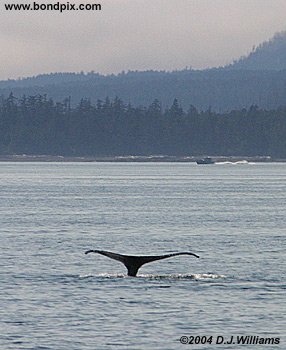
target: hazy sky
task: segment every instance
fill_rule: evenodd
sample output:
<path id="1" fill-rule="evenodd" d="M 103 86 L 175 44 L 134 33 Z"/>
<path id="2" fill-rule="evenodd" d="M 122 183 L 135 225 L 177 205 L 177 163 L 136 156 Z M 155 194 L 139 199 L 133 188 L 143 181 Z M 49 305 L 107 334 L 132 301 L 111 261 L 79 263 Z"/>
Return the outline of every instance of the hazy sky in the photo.
<path id="1" fill-rule="evenodd" d="M 275 32 L 286 30 L 286 0 L 69 0 L 70 3 L 101 3 L 102 11 L 72 11 L 63 13 L 47 11 L 6 11 L 3 3 L 32 3 L 34 0 L 1 0 L 0 7 L 0 79 L 15 78 L 59 71 L 92 71 L 103 73 L 117 73 L 123 70 L 144 70 L 148 69 L 165 70 L 181 69 L 186 67 L 203 68 L 223 65 L 251 51 L 252 47 L 272 37 Z M 55 3 L 59 0 L 37 0 L 41 4 Z M 66 4 L 65 0 L 59 3 Z"/>

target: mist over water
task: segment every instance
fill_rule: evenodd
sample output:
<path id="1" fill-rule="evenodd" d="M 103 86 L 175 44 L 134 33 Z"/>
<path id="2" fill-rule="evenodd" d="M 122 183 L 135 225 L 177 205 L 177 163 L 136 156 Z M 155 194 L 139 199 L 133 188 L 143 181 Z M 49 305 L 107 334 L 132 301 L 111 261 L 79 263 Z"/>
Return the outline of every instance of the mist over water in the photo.
<path id="1" fill-rule="evenodd" d="M 0 343 L 2 349 L 45 349 L 49 350 L 82 349 L 178 349 L 185 346 L 179 342 L 182 336 L 213 336 L 213 342 L 219 335 L 229 340 L 231 336 L 247 335 L 280 338 L 280 343 L 275 345 L 247 345 L 252 349 L 285 349 L 285 289 L 286 165 L 277 163 L 235 164 L 218 164 L 207 166 L 182 163 L 0 163 L 0 214 L 1 246 L 0 267 L 1 278 L 0 289 Z M 154 255 L 172 252 L 189 251 L 199 255 L 200 259 L 188 256 L 180 256 L 143 265 L 136 278 L 126 276 L 126 270 L 123 264 L 99 255 L 84 255 L 86 249 L 102 249 L 130 255 Z M 227 345 L 205 344 L 186 347 L 205 349 L 219 348 L 236 349 L 241 346 L 235 344 Z"/>

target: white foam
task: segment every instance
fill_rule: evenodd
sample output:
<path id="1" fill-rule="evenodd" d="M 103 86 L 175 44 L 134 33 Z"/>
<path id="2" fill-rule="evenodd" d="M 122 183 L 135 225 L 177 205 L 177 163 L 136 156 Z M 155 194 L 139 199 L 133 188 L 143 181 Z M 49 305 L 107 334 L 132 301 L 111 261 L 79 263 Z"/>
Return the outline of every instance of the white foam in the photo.
<path id="1" fill-rule="evenodd" d="M 213 279 L 222 278 L 226 278 L 226 276 L 225 275 L 213 274 L 195 274 L 193 275 L 195 279 Z"/>
<path id="2" fill-rule="evenodd" d="M 235 165 L 240 165 L 238 164 L 247 165 L 253 165 L 256 163 L 252 162 L 248 162 L 247 160 L 242 160 L 234 162 L 229 161 L 219 162 L 215 162 L 215 164 L 220 165 L 228 165 L 226 164 Z"/>
<path id="3" fill-rule="evenodd" d="M 122 274 L 115 274 L 105 273 L 101 273 L 99 274 L 95 274 L 79 275 L 80 280 L 81 279 L 90 278 L 122 278 L 127 277 L 126 275 Z"/>
<path id="4" fill-rule="evenodd" d="M 162 275 L 144 274 L 140 274 L 136 276 L 141 278 L 160 279 L 211 279 L 222 278 L 226 278 L 226 276 L 225 275 L 213 274 L 176 274 Z"/>
<path id="5" fill-rule="evenodd" d="M 206 273 L 204 274 L 168 274 L 164 275 L 152 274 L 139 274 L 135 277 L 144 279 L 167 279 L 171 280 L 182 279 L 197 279 L 195 280 L 209 279 L 226 278 L 226 276 L 225 275 L 215 274 Z M 83 275 L 79 275 L 80 280 L 81 279 L 94 278 L 105 278 L 109 279 L 114 278 L 135 278 L 122 274 L 121 274 L 99 273 L 95 275 L 91 274 Z"/>

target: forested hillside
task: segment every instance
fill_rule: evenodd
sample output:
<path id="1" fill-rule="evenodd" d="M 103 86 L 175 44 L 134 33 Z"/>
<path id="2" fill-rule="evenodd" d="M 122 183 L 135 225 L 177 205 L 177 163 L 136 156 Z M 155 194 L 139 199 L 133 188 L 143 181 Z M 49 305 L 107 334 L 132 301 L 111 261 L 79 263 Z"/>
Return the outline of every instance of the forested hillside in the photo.
<path id="1" fill-rule="evenodd" d="M 124 103 L 120 98 L 99 100 L 94 104 L 87 98 L 81 99 L 80 103 L 73 107 L 69 97 L 60 102 L 56 102 L 44 95 L 24 96 L 18 99 L 11 94 L 8 98 L 2 98 L 0 102 L 0 151 L 1 155 L 12 154 L 41 154 L 75 156 L 90 155 L 94 156 L 111 155 L 148 155 L 152 154 L 183 155 L 233 155 L 286 157 L 286 108 L 279 108 L 275 110 L 265 110 L 253 105 L 249 108 L 219 114 L 209 109 L 201 112 L 191 105 L 184 111 L 177 99 L 169 102 L 170 108 L 163 109 L 161 103 L 156 99 L 149 105 L 145 107 L 140 107 Z"/>
<path id="2" fill-rule="evenodd" d="M 264 42 L 257 47 L 254 46 L 252 51 L 247 57 L 242 57 L 229 66 L 227 67 L 232 69 L 263 70 L 286 70 L 286 32 L 282 32 L 274 35 L 274 37 L 268 41 Z"/>
<path id="3" fill-rule="evenodd" d="M 4 88 L 0 89 L 0 95 L 8 97 L 11 92 L 17 97 L 40 94 L 46 94 L 56 100 L 62 100 L 67 96 L 71 96 L 74 105 L 78 103 L 84 95 L 94 103 L 99 99 L 105 99 L 107 95 L 111 98 L 119 96 L 124 100 L 136 105 L 150 105 L 155 98 L 159 99 L 164 107 L 168 107 L 174 98 L 178 98 L 186 110 L 191 103 L 199 109 L 206 109 L 210 107 L 217 112 L 229 111 L 233 109 L 249 108 L 252 104 L 256 104 L 263 108 L 271 109 L 286 105 L 286 71 L 259 71 L 216 69 L 211 70 L 201 71 L 188 70 L 173 72 L 130 72 L 117 75 L 103 76 L 94 73 L 86 74 L 62 74 L 60 79 L 57 75 L 37 77 L 34 81 L 39 85 L 31 86 L 32 81 L 28 79 L 28 86 L 24 87 L 24 81 L 18 83 L 14 81 L 3 83 Z M 47 84 L 43 82 L 55 81 L 53 83 Z M 60 82 L 56 83 L 58 77 Z"/>
<path id="4" fill-rule="evenodd" d="M 209 69 L 200 71 L 191 69 L 169 72 L 162 71 L 126 72 L 116 75 L 111 74 L 106 76 L 94 72 L 86 73 L 64 73 L 44 74 L 34 77 L 16 80 L 0 81 L 0 96 L 7 98 L 12 91 L 15 97 L 45 94 L 58 101 L 70 96 L 73 106 L 79 103 L 82 96 L 90 99 L 92 103 L 96 103 L 97 99 L 104 99 L 108 96 L 113 99 L 118 96 L 134 105 L 150 105 L 156 97 L 160 100 L 164 108 L 170 107 L 170 101 L 178 98 L 183 108 L 187 109 L 190 104 L 195 105 L 200 111 L 210 108 L 217 112 L 225 112 L 235 109 L 249 108 L 252 104 L 256 104 L 265 109 L 275 109 L 286 104 L 286 33 L 275 34 L 273 39 L 261 44 L 248 55 L 225 67 Z"/>

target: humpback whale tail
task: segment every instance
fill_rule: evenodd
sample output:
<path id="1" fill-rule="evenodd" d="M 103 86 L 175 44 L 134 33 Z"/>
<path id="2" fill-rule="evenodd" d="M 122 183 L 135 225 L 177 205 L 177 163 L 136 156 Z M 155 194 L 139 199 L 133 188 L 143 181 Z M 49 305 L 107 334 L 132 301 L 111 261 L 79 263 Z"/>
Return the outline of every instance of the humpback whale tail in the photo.
<path id="1" fill-rule="evenodd" d="M 124 264 L 127 269 L 128 273 L 128 276 L 132 276 L 135 277 L 140 267 L 145 264 L 148 263 L 158 260 L 164 259 L 180 255 L 191 255 L 196 257 L 199 258 L 199 256 L 193 253 L 187 252 L 181 252 L 155 256 L 141 256 L 123 255 L 107 251 L 99 250 L 89 250 L 84 253 L 86 254 L 93 253 L 97 253 L 118 261 L 119 261 Z"/>

